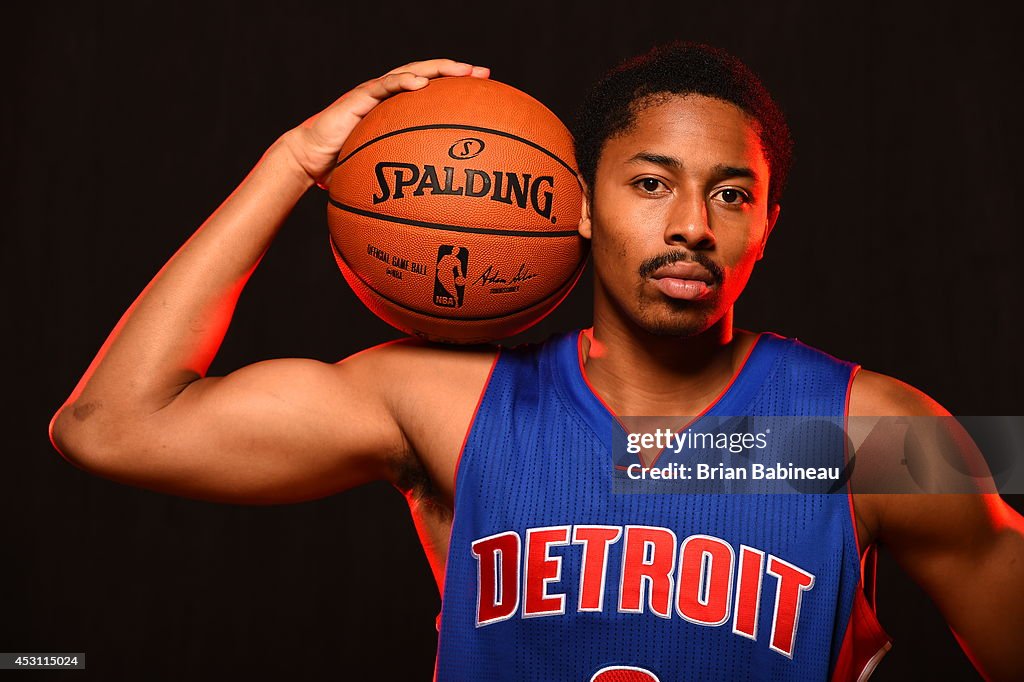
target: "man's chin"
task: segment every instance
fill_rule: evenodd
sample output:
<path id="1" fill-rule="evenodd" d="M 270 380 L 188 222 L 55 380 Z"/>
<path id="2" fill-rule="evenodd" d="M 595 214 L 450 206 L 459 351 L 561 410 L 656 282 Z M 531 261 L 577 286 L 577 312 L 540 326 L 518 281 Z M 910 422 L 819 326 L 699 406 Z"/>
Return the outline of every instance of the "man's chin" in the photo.
<path id="1" fill-rule="evenodd" d="M 716 321 L 711 314 L 692 309 L 684 312 L 663 314 L 652 316 L 645 316 L 636 323 L 646 332 L 654 336 L 683 338 L 696 336 L 709 330 Z"/>
<path id="2" fill-rule="evenodd" d="M 633 322 L 644 331 L 652 336 L 685 338 L 699 335 L 709 330 L 724 317 L 729 309 L 727 305 L 724 309 L 718 296 L 700 301 L 675 300 L 663 297 L 656 301 L 642 300 Z"/>

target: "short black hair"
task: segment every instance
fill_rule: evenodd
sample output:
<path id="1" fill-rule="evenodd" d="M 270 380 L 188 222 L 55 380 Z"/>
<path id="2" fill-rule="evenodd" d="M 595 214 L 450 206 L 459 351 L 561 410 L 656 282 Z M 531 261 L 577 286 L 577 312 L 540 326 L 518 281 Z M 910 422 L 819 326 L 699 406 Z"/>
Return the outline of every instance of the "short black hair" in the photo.
<path id="1" fill-rule="evenodd" d="M 696 94 L 718 99 L 735 105 L 759 123 L 761 142 L 770 171 L 768 194 L 770 205 L 779 202 L 792 159 L 792 141 L 789 129 L 781 110 L 756 75 L 739 59 L 723 50 L 703 44 L 679 41 L 655 47 L 647 53 L 624 62 L 612 70 L 593 87 L 579 109 L 573 128 L 577 163 L 583 180 L 593 190 L 599 157 L 607 140 L 631 128 L 639 109 L 636 104 L 660 94 L 684 95 Z"/>

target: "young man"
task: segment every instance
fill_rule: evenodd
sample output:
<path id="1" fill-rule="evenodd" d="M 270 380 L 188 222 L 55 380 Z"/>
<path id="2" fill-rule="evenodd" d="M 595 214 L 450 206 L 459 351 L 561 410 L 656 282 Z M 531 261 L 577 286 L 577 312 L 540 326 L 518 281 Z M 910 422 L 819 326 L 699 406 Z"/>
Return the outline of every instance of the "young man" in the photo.
<path id="1" fill-rule="evenodd" d="M 882 541 L 939 605 L 979 670 L 996 679 L 1024 676 L 1019 640 L 1024 628 L 1024 538 L 1021 519 L 995 495 L 851 495 L 820 495 L 692 495 L 615 493 L 608 438 L 618 415 L 808 414 L 829 417 L 947 415 L 933 400 L 895 379 L 865 371 L 786 338 L 734 329 L 732 312 L 779 215 L 779 199 L 789 160 L 789 135 L 778 109 L 753 75 L 735 59 L 711 48 L 678 44 L 652 53 L 608 75 L 586 102 L 575 133 L 585 198 L 579 234 L 592 241 L 595 282 L 594 327 L 522 349 L 454 348 L 408 340 L 377 346 L 334 365 L 303 359 L 262 361 L 222 377 L 206 377 L 242 289 L 293 204 L 314 184 L 325 185 L 339 149 L 354 125 L 382 99 L 440 76 L 488 77 L 488 69 L 444 60 L 411 63 L 358 87 L 276 142 L 244 182 L 170 260 L 125 314 L 50 427 L 53 442 L 70 461 L 109 478 L 189 497 L 240 503 L 281 503 L 325 496 L 378 478 L 403 490 L 443 598 L 437 679 L 573 680 L 792 679 L 856 678 L 871 670 L 888 644 L 863 593 L 861 556 Z M 843 464 L 845 441 L 822 441 L 823 456 Z M 382 375 L 405 377 L 404 385 L 376 381 Z"/>

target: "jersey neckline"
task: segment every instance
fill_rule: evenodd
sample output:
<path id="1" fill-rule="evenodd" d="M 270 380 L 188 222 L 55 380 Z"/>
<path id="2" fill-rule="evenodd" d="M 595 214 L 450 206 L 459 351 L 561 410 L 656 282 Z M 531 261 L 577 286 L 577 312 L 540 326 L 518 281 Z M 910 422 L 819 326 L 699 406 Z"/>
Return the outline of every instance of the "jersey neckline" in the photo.
<path id="1" fill-rule="evenodd" d="M 602 398 L 587 378 L 583 362 L 582 339 L 585 328 L 564 334 L 556 343 L 553 370 L 558 384 L 567 392 L 571 404 L 581 415 L 596 435 L 604 439 L 611 438 L 610 426 L 615 425 L 628 432 L 620 417 Z M 730 380 L 717 397 L 679 430 L 686 430 L 706 415 L 723 416 L 741 416 L 756 394 L 770 370 L 783 338 L 771 332 L 760 332 Z"/>

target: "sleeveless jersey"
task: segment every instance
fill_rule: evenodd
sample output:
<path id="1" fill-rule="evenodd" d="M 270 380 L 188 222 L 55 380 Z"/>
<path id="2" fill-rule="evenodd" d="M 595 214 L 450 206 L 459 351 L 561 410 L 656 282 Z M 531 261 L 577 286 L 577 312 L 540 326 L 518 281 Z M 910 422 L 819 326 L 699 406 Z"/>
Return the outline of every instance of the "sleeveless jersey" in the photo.
<path id="1" fill-rule="evenodd" d="M 625 494 L 612 484 L 623 468 L 613 466 L 610 434 L 622 424 L 589 385 L 583 370 L 579 330 L 535 344 L 500 350 L 474 415 L 457 466 L 455 503 L 440 619 L 436 680 L 580 682 L 670 682 L 686 680 L 790 680 L 865 679 L 889 645 L 865 596 L 850 496 L 844 488 L 837 494 Z M 833 417 L 844 423 L 850 387 L 858 366 L 778 335 L 763 332 L 728 387 L 695 421 L 719 415 L 800 415 Z M 816 447 L 836 466 L 844 466 L 846 438 L 837 430 L 823 433 Z"/>

